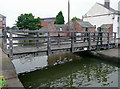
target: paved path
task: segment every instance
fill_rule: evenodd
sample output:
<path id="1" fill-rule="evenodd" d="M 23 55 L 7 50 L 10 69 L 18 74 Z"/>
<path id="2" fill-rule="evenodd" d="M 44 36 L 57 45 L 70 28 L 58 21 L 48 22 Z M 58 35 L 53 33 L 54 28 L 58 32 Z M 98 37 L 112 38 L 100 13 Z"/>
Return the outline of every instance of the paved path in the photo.
<path id="1" fill-rule="evenodd" d="M 23 87 L 23 86 L 19 80 L 17 75 L 16 72 L 15 68 L 12 62 L 11 61 L 10 57 L 9 59 L 8 56 L 2 51 L 1 47 L 1 43 L 2 39 L 0 37 L 0 76 L 4 76 L 7 82 L 5 83 L 5 87 Z"/>
<path id="2" fill-rule="evenodd" d="M 111 49 L 107 50 L 99 51 L 97 53 L 108 56 L 113 57 L 120 58 L 120 47 L 119 49 L 115 48 L 117 49 Z"/>

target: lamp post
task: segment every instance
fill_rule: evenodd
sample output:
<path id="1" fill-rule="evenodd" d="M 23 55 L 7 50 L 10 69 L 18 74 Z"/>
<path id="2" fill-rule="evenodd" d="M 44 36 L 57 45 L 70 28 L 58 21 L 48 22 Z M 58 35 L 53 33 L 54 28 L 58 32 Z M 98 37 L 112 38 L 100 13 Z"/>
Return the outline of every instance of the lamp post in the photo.
<path id="1" fill-rule="evenodd" d="M 70 0 L 68 0 L 68 31 L 70 31 Z"/>

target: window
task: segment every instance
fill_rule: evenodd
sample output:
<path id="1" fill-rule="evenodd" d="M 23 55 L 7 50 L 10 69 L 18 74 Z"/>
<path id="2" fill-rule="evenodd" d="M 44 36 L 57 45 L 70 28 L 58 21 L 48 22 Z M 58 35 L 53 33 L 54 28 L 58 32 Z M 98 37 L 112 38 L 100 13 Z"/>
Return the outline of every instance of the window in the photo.
<path id="1" fill-rule="evenodd" d="M 46 19 L 43 21 L 52 21 L 52 19 Z"/>
<path id="2" fill-rule="evenodd" d="M 117 32 L 119 36 L 120 34 L 120 27 L 116 28 L 119 30 Z"/>
<path id="3" fill-rule="evenodd" d="M 117 22 L 120 22 L 120 17 L 118 17 Z"/>

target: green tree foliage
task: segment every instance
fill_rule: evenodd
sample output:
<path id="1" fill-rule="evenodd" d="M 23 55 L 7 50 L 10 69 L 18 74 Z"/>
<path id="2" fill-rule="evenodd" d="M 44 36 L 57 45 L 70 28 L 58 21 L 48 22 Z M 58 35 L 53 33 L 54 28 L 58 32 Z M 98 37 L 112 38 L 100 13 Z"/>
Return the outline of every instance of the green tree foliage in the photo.
<path id="1" fill-rule="evenodd" d="M 62 11 L 60 11 L 56 17 L 56 22 L 55 20 L 54 24 L 64 24 L 65 23 L 64 18 Z"/>
<path id="2" fill-rule="evenodd" d="M 39 30 L 42 26 L 41 27 L 41 22 L 39 17 L 37 18 L 35 18 L 31 13 L 29 14 L 22 14 L 19 16 L 18 17 L 18 21 L 16 21 L 17 23 L 16 22 L 17 27 L 21 30 L 22 29 L 37 30 Z"/>
<path id="3" fill-rule="evenodd" d="M 6 30 L 10 30 L 11 28 L 8 26 L 7 25 Z"/>
<path id="4" fill-rule="evenodd" d="M 79 21 L 82 19 L 75 17 L 74 17 L 70 20 L 74 23 L 76 20 Z"/>

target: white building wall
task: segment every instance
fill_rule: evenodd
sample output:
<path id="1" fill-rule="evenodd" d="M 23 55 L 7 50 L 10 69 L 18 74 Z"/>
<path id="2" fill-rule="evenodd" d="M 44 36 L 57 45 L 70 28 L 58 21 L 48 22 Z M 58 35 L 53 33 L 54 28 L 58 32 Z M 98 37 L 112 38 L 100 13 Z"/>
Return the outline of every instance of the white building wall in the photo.
<path id="1" fill-rule="evenodd" d="M 113 24 L 114 20 L 113 20 L 111 15 L 107 15 L 105 16 L 91 17 L 85 18 L 82 20 L 90 22 L 92 25 L 96 25 L 96 29 L 97 28 L 104 24 Z"/>
<path id="2" fill-rule="evenodd" d="M 113 13 L 111 11 L 102 6 L 97 3 L 84 15 L 90 16 L 94 16 L 97 15 L 106 14 Z"/>
<path id="3" fill-rule="evenodd" d="M 91 23 L 92 25 L 96 25 L 96 29 L 97 28 L 104 24 L 113 24 L 113 32 L 117 32 L 117 38 L 119 33 L 120 36 L 120 32 L 119 30 L 118 32 L 118 27 L 120 31 L 120 22 L 118 24 L 118 15 L 112 14 L 114 13 L 109 10 L 105 8 L 97 3 L 84 15 L 86 16 L 82 16 L 84 17 L 83 20 L 83 21 L 87 21 Z M 104 15 L 106 14 L 111 14 L 109 15 Z"/>
<path id="4" fill-rule="evenodd" d="M 2 21 L 2 18 L 0 18 L 0 21 Z"/>

